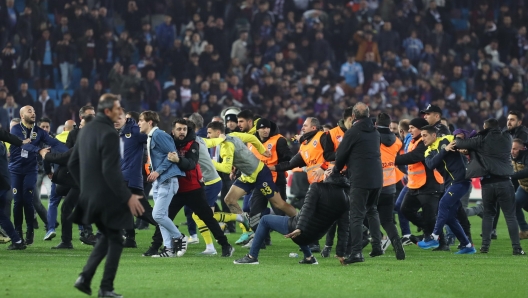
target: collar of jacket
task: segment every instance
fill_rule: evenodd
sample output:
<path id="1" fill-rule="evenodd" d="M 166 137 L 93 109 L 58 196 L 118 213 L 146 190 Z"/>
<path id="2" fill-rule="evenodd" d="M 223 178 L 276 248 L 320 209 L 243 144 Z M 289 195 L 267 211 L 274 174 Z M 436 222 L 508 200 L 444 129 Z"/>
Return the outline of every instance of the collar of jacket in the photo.
<path id="1" fill-rule="evenodd" d="M 177 148 L 180 148 L 184 146 L 191 141 L 195 141 L 196 140 L 196 136 L 195 132 L 191 131 L 188 131 L 186 137 L 182 140 L 177 139 L 173 136 L 175 144 Z"/>
<path id="2" fill-rule="evenodd" d="M 522 125 L 519 126 L 514 128 L 510 130 L 509 129 L 510 134 L 514 135 L 516 133 L 520 130 L 521 130 L 525 127 Z"/>
<path id="3" fill-rule="evenodd" d="M 101 113 L 97 113 L 95 120 L 97 120 L 101 122 L 105 123 L 113 127 L 114 125 L 113 121 L 107 116 L 105 114 Z"/>
<path id="4" fill-rule="evenodd" d="M 387 134 L 392 133 L 388 127 L 381 126 L 377 126 L 377 129 L 380 134 Z"/>
<path id="5" fill-rule="evenodd" d="M 118 131 L 120 135 L 129 134 L 131 133 L 132 129 L 133 126 L 137 124 L 133 118 L 128 118 L 125 123 L 123 127 L 120 129 Z"/>
<path id="6" fill-rule="evenodd" d="M 314 131 L 313 131 L 303 134 L 300 139 L 300 143 L 303 143 L 304 141 L 308 141 L 312 139 L 312 138 L 320 131 L 316 130 Z"/>

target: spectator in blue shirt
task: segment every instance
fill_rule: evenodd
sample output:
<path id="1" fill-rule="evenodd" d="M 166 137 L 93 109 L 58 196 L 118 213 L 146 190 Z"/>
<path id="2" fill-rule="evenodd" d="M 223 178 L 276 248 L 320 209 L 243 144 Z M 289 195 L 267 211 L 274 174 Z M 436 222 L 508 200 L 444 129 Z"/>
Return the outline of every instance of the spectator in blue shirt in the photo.
<path id="1" fill-rule="evenodd" d="M 349 52 L 347 62 L 342 65 L 340 71 L 340 76 L 343 76 L 345 78 L 346 84 L 354 88 L 364 83 L 364 76 L 363 69 L 360 63 L 355 62 L 355 53 Z"/>
<path id="2" fill-rule="evenodd" d="M 156 34 L 158 41 L 159 48 L 162 55 L 166 53 L 171 47 L 176 37 L 175 27 L 172 24 L 172 17 L 167 14 L 164 18 L 164 23 L 160 24 L 156 29 Z"/>
<path id="3" fill-rule="evenodd" d="M 404 40 L 403 45 L 407 58 L 409 58 L 413 64 L 420 60 L 420 55 L 424 47 L 422 42 L 421 40 L 417 38 L 417 34 L 415 30 L 414 29 L 411 33 L 410 37 Z"/>

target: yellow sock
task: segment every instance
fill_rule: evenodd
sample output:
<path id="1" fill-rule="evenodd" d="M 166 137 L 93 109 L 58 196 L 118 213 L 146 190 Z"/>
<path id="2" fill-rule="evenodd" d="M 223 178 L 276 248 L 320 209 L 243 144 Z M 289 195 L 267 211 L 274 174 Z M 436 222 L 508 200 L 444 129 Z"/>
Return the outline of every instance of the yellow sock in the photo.
<path id="1" fill-rule="evenodd" d="M 237 217 L 237 214 L 232 213 L 216 212 L 214 214 L 214 218 L 219 222 L 225 222 L 223 223 L 229 222 L 236 221 Z"/>
<path id="2" fill-rule="evenodd" d="M 239 223 L 239 227 L 240 227 L 243 233 L 247 233 L 248 232 L 244 225 L 241 223 Z"/>
<path id="3" fill-rule="evenodd" d="M 205 222 L 200 219 L 194 212 L 192 215 L 193 220 L 195 221 L 200 234 L 203 238 L 206 245 L 212 244 L 213 242 L 211 235 L 211 233 Z"/>

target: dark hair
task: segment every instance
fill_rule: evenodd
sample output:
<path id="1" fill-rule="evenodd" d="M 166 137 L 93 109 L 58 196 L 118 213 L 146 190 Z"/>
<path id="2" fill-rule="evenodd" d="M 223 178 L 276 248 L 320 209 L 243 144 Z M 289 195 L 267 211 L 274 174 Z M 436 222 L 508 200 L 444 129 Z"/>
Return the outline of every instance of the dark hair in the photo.
<path id="1" fill-rule="evenodd" d="M 211 128 L 213 130 L 221 130 L 219 131 L 223 132 L 225 131 L 224 124 L 220 122 L 212 122 L 207 125 L 207 128 Z"/>
<path id="2" fill-rule="evenodd" d="M 521 139 L 519 138 L 515 138 L 514 140 L 513 138 L 513 143 L 517 143 L 523 145 L 525 148 L 526 146 L 525 142 Z"/>
<path id="3" fill-rule="evenodd" d="M 437 134 L 438 131 L 437 130 L 435 127 L 436 126 L 430 125 L 426 125 L 421 128 L 421 131 L 425 131 L 430 134 Z"/>
<path id="4" fill-rule="evenodd" d="M 41 123 L 45 122 L 51 124 L 51 120 L 49 118 L 46 117 L 42 118 L 38 121 L 38 123 L 39 127 L 41 124 Z"/>
<path id="5" fill-rule="evenodd" d="M 79 116 L 82 120 L 84 113 L 88 110 L 94 110 L 96 109 L 92 106 L 88 105 L 81 107 L 79 111 Z"/>
<path id="6" fill-rule="evenodd" d="M 384 113 L 381 113 L 377 115 L 376 120 L 376 124 L 379 126 L 383 126 L 387 127 L 390 126 L 391 120 L 390 116 L 388 114 Z"/>
<path id="7" fill-rule="evenodd" d="M 116 95 L 108 93 L 106 93 L 101 96 L 97 109 L 98 112 L 103 113 L 107 109 L 112 110 L 113 106 L 114 108 L 114 103 L 120 99 L 116 96 Z"/>
<path id="8" fill-rule="evenodd" d="M 15 96 L 11 93 L 9 93 L 6 95 L 6 99 L 8 97 L 13 97 Z"/>
<path id="9" fill-rule="evenodd" d="M 343 119 L 345 120 L 350 117 L 352 117 L 353 113 L 353 107 L 348 107 L 344 110 L 343 115 Z"/>
<path id="10" fill-rule="evenodd" d="M 136 121 L 136 123 L 139 122 L 139 113 L 134 111 L 130 111 L 125 114 L 128 115 Z"/>
<path id="11" fill-rule="evenodd" d="M 330 129 L 328 130 L 333 129 L 333 126 L 329 124 L 325 124 L 324 123 L 323 128 Z"/>
<path id="12" fill-rule="evenodd" d="M 61 99 L 63 100 L 68 97 L 70 97 L 70 94 L 68 93 L 64 93 L 61 95 Z"/>
<path id="13" fill-rule="evenodd" d="M 194 123 L 195 127 L 200 128 L 202 128 L 204 124 L 204 120 L 202 116 L 198 113 L 193 113 L 187 118 Z"/>
<path id="14" fill-rule="evenodd" d="M 399 122 L 394 120 L 393 120 L 389 123 L 393 124 L 392 123 L 399 125 Z"/>
<path id="15" fill-rule="evenodd" d="M 484 121 L 484 125 L 485 125 L 487 129 L 496 128 L 500 127 L 499 126 L 499 124 L 497 120 L 493 118 L 491 118 Z"/>
<path id="16" fill-rule="evenodd" d="M 187 126 L 188 124 L 187 125 L 187 120 L 186 120 L 182 118 L 176 118 L 172 123 L 172 127 L 174 128 L 176 124 L 179 124 Z"/>
<path id="17" fill-rule="evenodd" d="M 186 120 L 187 128 L 188 126 L 188 131 L 190 131 L 194 132 L 196 128 L 196 126 L 194 122 L 190 120 Z"/>
<path id="18" fill-rule="evenodd" d="M 522 121 L 522 120 L 524 117 L 523 113 L 519 111 L 515 110 L 512 110 L 508 112 L 508 115 L 513 115 L 517 117 L 517 119 Z"/>
<path id="19" fill-rule="evenodd" d="M 141 113 L 140 116 L 143 116 L 144 120 L 144 121 L 148 122 L 150 121 L 154 122 L 152 124 L 153 126 L 157 126 L 159 124 L 160 120 L 159 116 L 156 112 L 149 110 L 148 110 Z"/>
<path id="20" fill-rule="evenodd" d="M 90 122 L 95 118 L 93 115 L 87 115 L 83 118 L 85 122 L 85 125 Z"/>
<path id="21" fill-rule="evenodd" d="M 240 118 L 248 120 L 254 120 L 254 115 L 252 111 L 245 109 L 247 110 L 242 110 L 241 112 L 237 114 L 237 118 Z"/>

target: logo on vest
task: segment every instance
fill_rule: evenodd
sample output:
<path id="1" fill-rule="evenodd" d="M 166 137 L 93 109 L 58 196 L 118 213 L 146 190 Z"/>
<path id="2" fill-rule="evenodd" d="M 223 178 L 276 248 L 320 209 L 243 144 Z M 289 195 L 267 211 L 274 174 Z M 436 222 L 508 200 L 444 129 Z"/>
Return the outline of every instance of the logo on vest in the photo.
<path id="1" fill-rule="evenodd" d="M 305 158 L 308 159 L 309 157 L 309 155 L 307 151 L 304 151 Z"/>
<path id="2" fill-rule="evenodd" d="M 318 143 L 317 140 L 314 140 L 312 144 L 314 148 L 315 147 L 316 147 Z"/>
<path id="3" fill-rule="evenodd" d="M 273 146 L 272 144 L 268 144 L 267 147 L 268 150 L 271 150 Z"/>
<path id="4" fill-rule="evenodd" d="M 127 138 L 131 138 L 131 134 L 129 133 L 130 134 L 125 134 L 126 139 Z"/>
<path id="5" fill-rule="evenodd" d="M 13 194 L 17 194 L 17 189 L 15 188 L 13 188 Z"/>
<path id="6" fill-rule="evenodd" d="M 444 148 L 448 145 L 444 144 L 441 146 L 441 149 L 446 149 Z"/>
<path id="7" fill-rule="evenodd" d="M 36 139 L 37 136 L 37 132 L 33 132 L 31 135 L 31 139 Z"/>
<path id="8" fill-rule="evenodd" d="M 338 137 L 336 138 L 338 142 L 341 142 L 343 137 L 344 136 L 338 135 L 340 136 L 336 136 Z"/>

